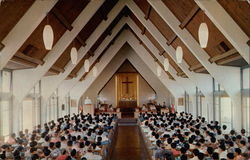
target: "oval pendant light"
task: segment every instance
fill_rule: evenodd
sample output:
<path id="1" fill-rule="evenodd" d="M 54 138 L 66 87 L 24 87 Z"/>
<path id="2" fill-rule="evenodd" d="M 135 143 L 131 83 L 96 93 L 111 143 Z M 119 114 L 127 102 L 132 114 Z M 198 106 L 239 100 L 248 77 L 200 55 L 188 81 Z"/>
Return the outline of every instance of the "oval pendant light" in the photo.
<path id="1" fill-rule="evenodd" d="M 71 61 L 73 65 L 76 65 L 77 63 L 78 55 L 76 47 L 72 47 L 71 50 L 70 57 L 71 55 Z"/>
<path id="2" fill-rule="evenodd" d="M 176 57 L 177 63 L 182 63 L 183 55 L 183 51 L 181 46 L 178 46 L 176 49 Z"/>
<path id="3" fill-rule="evenodd" d="M 96 77 L 97 77 L 98 70 L 96 66 L 94 66 L 93 69 L 93 76 Z"/>
<path id="4" fill-rule="evenodd" d="M 206 48 L 207 46 L 209 33 L 207 24 L 203 22 L 203 23 L 200 24 L 198 32 L 199 41 L 201 48 Z"/>
<path id="5" fill-rule="evenodd" d="M 168 71 L 169 67 L 169 62 L 168 58 L 165 58 L 164 61 L 164 70 L 167 71 Z"/>
<path id="6" fill-rule="evenodd" d="M 43 32 L 43 39 L 46 51 L 47 50 L 51 50 L 52 48 L 54 37 L 53 30 L 51 26 L 49 25 L 45 25 Z"/>
<path id="7" fill-rule="evenodd" d="M 161 75 L 162 70 L 160 66 L 158 64 L 157 69 L 157 76 L 160 77 Z"/>
<path id="8" fill-rule="evenodd" d="M 90 64 L 88 59 L 86 59 L 84 63 L 84 66 L 85 72 L 89 72 Z"/>

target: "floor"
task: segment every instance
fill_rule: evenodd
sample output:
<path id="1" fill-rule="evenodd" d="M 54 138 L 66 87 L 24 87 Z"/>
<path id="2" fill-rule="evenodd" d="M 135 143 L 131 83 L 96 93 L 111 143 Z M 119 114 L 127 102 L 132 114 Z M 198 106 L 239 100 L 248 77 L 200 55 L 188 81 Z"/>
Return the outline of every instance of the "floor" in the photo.
<path id="1" fill-rule="evenodd" d="M 135 126 L 118 126 L 118 132 L 115 146 L 113 152 L 111 156 L 111 160 L 148 160 L 146 149 L 143 143 L 143 140 L 141 136 L 140 137 L 140 132 L 138 126 L 134 125 Z"/>

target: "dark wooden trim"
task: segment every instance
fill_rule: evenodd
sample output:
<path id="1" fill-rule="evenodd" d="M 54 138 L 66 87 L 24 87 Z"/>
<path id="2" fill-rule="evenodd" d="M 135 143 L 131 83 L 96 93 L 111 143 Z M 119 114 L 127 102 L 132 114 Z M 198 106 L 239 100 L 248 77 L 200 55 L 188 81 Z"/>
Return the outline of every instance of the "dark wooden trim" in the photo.
<path id="1" fill-rule="evenodd" d="M 221 65 L 222 65 L 233 61 L 238 60 L 242 58 L 241 55 L 238 55 L 237 56 L 224 60 L 222 60 L 216 64 Z"/>
<path id="2" fill-rule="evenodd" d="M 194 71 L 199 73 L 207 70 L 202 66 L 202 67 L 195 70 Z"/>
<path id="3" fill-rule="evenodd" d="M 180 76 L 182 76 L 186 74 L 183 72 L 179 72 L 175 75 Z"/>
<path id="4" fill-rule="evenodd" d="M 174 33 L 169 39 L 167 42 L 167 45 L 171 45 L 173 42 L 177 37 L 176 33 L 175 35 Z"/>
<path id="5" fill-rule="evenodd" d="M 199 63 L 199 64 L 191 66 L 189 69 L 191 71 L 193 71 L 202 67 L 203 67 L 202 64 Z"/>
<path id="6" fill-rule="evenodd" d="M 34 58 L 26 55 L 20 52 L 17 52 L 14 56 L 27 61 L 40 65 L 43 65 L 44 63 L 44 61 L 39 59 Z"/>
<path id="7" fill-rule="evenodd" d="M 232 55 L 238 52 L 237 51 L 237 50 L 233 48 L 233 49 L 230 50 L 222 54 L 218 55 L 215 56 L 209 59 L 209 60 L 212 64 L 214 62 L 222 59 Z"/>
<path id="8" fill-rule="evenodd" d="M 53 7 L 51 11 L 60 22 L 70 31 L 74 28 L 72 26 L 62 14 L 59 9 L 58 9 L 55 7 Z"/>
<path id="9" fill-rule="evenodd" d="M 50 72 L 54 74 L 60 74 L 60 72 L 54 69 L 50 68 L 49 71 Z"/>
<path id="10" fill-rule="evenodd" d="M 159 55 L 162 56 L 165 52 L 165 50 L 163 50 L 159 52 Z"/>
<path id="11" fill-rule="evenodd" d="M 152 8 L 150 4 L 149 6 L 146 13 L 144 18 L 147 20 L 149 19 L 150 13 Z"/>
<path id="12" fill-rule="evenodd" d="M 77 34 L 76 38 L 81 44 L 84 48 L 86 46 L 86 42 L 78 35 Z"/>
<path id="13" fill-rule="evenodd" d="M 66 70 L 57 66 L 54 65 L 50 68 L 53 70 L 60 72 L 64 72 Z"/>
<path id="14" fill-rule="evenodd" d="M 93 57 L 94 56 L 94 52 L 91 50 L 88 51 L 90 56 Z"/>
<path id="15" fill-rule="evenodd" d="M 250 47 L 250 40 L 248 40 L 247 43 Z"/>
<path id="16" fill-rule="evenodd" d="M 144 35 L 146 31 L 146 28 L 144 26 L 141 32 L 142 35 Z"/>
<path id="17" fill-rule="evenodd" d="M 37 67 L 37 64 L 34 63 L 23 59 L 16 56 L 12 57 L 10 61 L 14 63 L 19 64 L 24 66 L 33 68 Z"/>
<path id="18" fill-rule="evenodd" d="M 71 76 L 69 77 L 76 78 L 77 76 L 77 74 L 75 72 L 74 74 L 72 73 L 68 75 Z"/>
<path id="19" fill-rule="evenodd" d="M 181 29 L 184 29 L 189 23 L 197 13 L 200 9 L 198 5 L 196 4 L 187 16 L 179 26 Z"/>
<path id="20" fill-rule="evenodd" d="M 0 44 L 0 52 L 5 46 L 1 41 Z"/>

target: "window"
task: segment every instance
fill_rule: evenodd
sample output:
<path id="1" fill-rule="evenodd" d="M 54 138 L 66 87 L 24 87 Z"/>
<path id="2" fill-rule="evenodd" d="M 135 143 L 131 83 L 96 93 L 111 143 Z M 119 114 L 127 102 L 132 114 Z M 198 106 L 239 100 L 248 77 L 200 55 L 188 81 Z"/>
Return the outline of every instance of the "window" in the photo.
<path id="1" fill-rule="evenodd" d="M 57 91 L 53 93 L 53 94 L 49 99 L 49 105 L 47 107 L 47 113 L 49 116 L 48 115 L 47 121 L 55 120 L 57 119 L 59 115 L 58 110 L 58 102 Z"/>
<path id="2" fill-rule="evenodd" d="M 4 70 L 0 71 L 0 136 L 2 136 L 6 139 L 12 131 L 11 118 L 10 119 L 12 112 L 11 104 L 12 97 L 11 99 L 12 91 L 12 83 L 11 85 L 12 79 L 12 72 L 7 70 Z"/>
<path id="3" fill-rule="evenodd" d="M 2 88 L 1 92 L 6 93 L 10 93 L 11 91 L 11 72 L 7 71 L 2 71 L 2 84 L 1 88 Z"/>
<path id="4" fill-rule="evenodd" d="M 221 125 L 225 125 L 227 126 L 227 130 L 231 130 L 232 124 L 231 126 L 232 122 L 232 105 L 231 98 L 229 97 L 220 97 L 220 101 L 221 113 Z"/>
<path id="5" fill-rule="evenodd" d="M 242 103 L 242 114 L 243 127 L 248 133 L 250 136 L 250 67 L 248 66 L 241 69 L 242 86 L 241 84 Z"/>
<path id="6" fill-rule="evenodd" d="M 23 102 L 22 111 L 22 116 L 21 114 L 22 120 L 22 128 L 23 130 L 28 129 L 29 131 L 33 130 L 34 126 L 36 126 L 41 123 L 40 118 L 40 104 L 41 100 L 40 93 L 40 85 L 41 83 L 39 82 L 34 86 L 26 97 Z M 30 116 L 27 116 L 28 115 Z"/>
<path id="7" fill-rule="evenodd" d="M 7 136 L 10 134 L 10 125 L 11 127 L 10 122 L 10 102 L 8 101 L 3 100 L 2 102 L 1 100 L 0 108 L 1 106 L 0 110 L 1 124 L 2 136 L 6 137 Z"/>
<path id="8" fill-rule="evenodd" d="M 31 98 L 27 98 L 23 101 L 22 116 L 22 126 L 23 130 L 28 129 L 30 131 L 32 131 L 34 122 L 35 115 L 34 114 L 33 100 Z"/>
<path id="9" fill-rule="evenodd" d="M 225 91 L 223 87 L 218 83 L 215 81 L 214 81 L 213 85 L 214 91 L 213 89 L 214 101 L 214 110 L 213 115 L 214 113 L 214 119 L 220 123 L 221 125 L 225 125 L 227 126 L 227 130 L 231 130 L 232 126 L 232 104 L 231 99 Z"/>

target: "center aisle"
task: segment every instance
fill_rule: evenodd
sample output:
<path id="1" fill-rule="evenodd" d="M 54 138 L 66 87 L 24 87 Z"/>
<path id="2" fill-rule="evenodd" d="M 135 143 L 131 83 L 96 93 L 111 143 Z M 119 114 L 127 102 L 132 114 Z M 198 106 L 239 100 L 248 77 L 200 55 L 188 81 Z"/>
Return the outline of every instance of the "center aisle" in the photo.
<path id="1" fill-rule="evenodd" d="M 135 126 L 118 126 L 118 132 L 116 142 L 114 147 L 113 152 L 111 156 L 111 160 L 149 160 L 149 158 L 147 156 L 146 148 L 145 148 L 142 137 L 140 135 L 140 131 L 137 125 L 133 125 Z"/>

